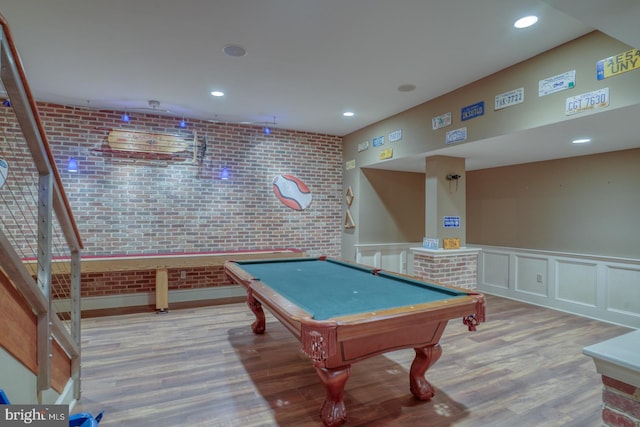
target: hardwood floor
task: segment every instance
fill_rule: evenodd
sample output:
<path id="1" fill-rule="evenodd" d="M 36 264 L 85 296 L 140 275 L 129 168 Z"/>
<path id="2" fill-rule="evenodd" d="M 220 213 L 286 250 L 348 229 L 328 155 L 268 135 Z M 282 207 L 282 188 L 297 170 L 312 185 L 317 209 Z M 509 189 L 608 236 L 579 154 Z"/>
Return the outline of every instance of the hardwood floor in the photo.
<path id="1" fill-rule="evenodd" d="M 253 335 L 249 326 L 255 318 L 244 303 L 174 310 L 166 314 L 142 313 L 83 319 L 82 398 L 72 412 L 106 412 L 100 426 L 148 427 L 199 426 L 205 427 L 294 426 L 320 426 L 319 411 L 324 398 L 324 391 L 309 359 L 299 352 L 299 343 L 281 324 L 267 313 L 267 332 L 261 336 Z M 582 347 L 628 332 L 629 329 L 497 297 L 487 296 L 487 321 L 475 332 L 468 332 L 461 322 L 450 322 L 442 338 L 443 356 L 427 373 L 427 378 L 436 389 L 436 395 L 429 403 L 415 400 L 409 391 L 408 370 L 415 353 L 410 349 L 386 354 L 352 365 L 352 374 L 345 388 L 345 399 L 348 415 L 346 426 L 507 426 L 511 427 L 544 426 L 600 426 L 602 383 L 591 358 L 582 355 Z"/>

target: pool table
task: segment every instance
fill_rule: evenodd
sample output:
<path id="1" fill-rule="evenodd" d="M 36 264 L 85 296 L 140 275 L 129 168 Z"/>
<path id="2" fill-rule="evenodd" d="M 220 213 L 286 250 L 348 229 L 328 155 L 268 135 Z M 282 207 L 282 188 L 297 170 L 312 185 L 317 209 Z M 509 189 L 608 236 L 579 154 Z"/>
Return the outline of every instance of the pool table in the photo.
<path id="1" fill-rule="evenodd" d="M 434 395 L 434 390 L 425 377 L 426 370 L 438 360 L 442 352 L 439 342 L 449 319 L 461 318 L 471 331 L 485 318 L 484 296 L 480 293 L 459 288 L 430 283 L 414 278 L 342 260 L 324 257 L 242 261 L 227 261 L 224 265 L 225 272 L 231 281 L 246 288 L 248 305 L 257 318 L 251 327 L 255 334 L 265 333 L 265 317 L 262 306 L 266 306 L 273 315 L 301 341 L 301 351 L 311 359 L 326 392 L 320 415 L 325 426 L 339 426 L 346 420 L 346 411 L 343 398 L 345 385 L 350 375 L 351 364 L 382 353 L 412 347 L 416 354 L 410 369 L 409 380 L 411 393 L 419 400 L 430 400 Z"/>

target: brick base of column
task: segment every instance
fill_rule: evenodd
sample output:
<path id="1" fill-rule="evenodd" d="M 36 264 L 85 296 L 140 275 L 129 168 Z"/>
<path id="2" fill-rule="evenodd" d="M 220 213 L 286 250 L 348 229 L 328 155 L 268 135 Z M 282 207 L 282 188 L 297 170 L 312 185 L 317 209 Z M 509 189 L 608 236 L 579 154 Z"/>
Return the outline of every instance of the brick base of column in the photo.
<path id="1" fill-rule="evenodd" d="M 423 279 L 440 283 L 446 285 L 452 285 L 467 289 L 477 289 L 477 284 L 478 256 L 479 251 L 474 251 L 470 253 L 462 253 L 453 251 L 449 253 L 441 251 L 414 251 L 414 275 Z"/>
<path id="2" fill-rule="evenodd" d="M 602 376 L 603 386 L 603 405 L 602 417 L 605 425 L 611 427 L 640 427 L 640 389 L 634 386 L 604 375 Z"/>

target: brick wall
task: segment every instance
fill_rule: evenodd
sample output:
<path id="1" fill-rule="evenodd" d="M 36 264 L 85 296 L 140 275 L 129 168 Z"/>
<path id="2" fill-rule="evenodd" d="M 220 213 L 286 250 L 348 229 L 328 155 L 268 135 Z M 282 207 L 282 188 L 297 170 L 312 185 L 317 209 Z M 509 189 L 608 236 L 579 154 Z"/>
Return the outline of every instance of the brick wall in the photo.
<path id="1" fill-rule="evenodd" d="M 143 292 L 148 293 L 155 293 L 156 270 L 142 270 L 140 271 L 102 272 L 82 274 L 81 279 L 82 286 L 81 297 L 104 296 Z M 212 266 L 210 267 L 168 269 L 168 276 L 169 290 L 194 289 L 230 285 L 224 274 L 223 266 Z"/>
<path id="2" fill-rule="evenodd" d="M 444 284 L 448 284 L 468 289 L 473 289 L 477 288 L 477 276 L 478 254 L 465 254 L 449 255 L 445 256 L 439 253 L 437 256 L 424 253 L 420 253 L 416 252 L 414 255 L 414 275 L 423 279 L 435 281 Z"/>
<path id="3" fill-rule="evenodd" d="M 85 246 L 84 255 L 144 254 L 229 251 L 290 248 L 300 249 L 310 255 L 340 256 L 342 224 L 342 141 L 336 136 L 276 129 L 266 136 L 260 126 L 213 123 L 200 120 L 189 120 L 186 131 L 178 127 L 179 118 L 129 112 L 132 121 L 125 125 L 121 120 L 122 112 L 109 112 L 40 103 L 38 107 L 69 200 Z M 114 128 L 125 128 L 151 132 L 184 133 L 188 136 L 196 132 L 199 139 L 206 138 L 207 146 L 204 158 L 194 161 L 192 150 L 172 156 L 128 154 L 111 150 L 107 141 L 108 131 Z M 117 273 L 82 275 L 83 296 L 92 296 L 151 291 L 156 273 L 148 271 L 131 274 Z M 295 211 L 285 206 L 274 197 L 271 183 L 275 175 L 285 173 L 297 176 L 312 190 L 312 204 L 305 211 Z M 226 284 L 220 271 L 188 272 L 188 284 L 170 272 L 170 288 Z M 72 156 L 79 161 L 79 173 L 66 172 L 67 160 Z M 220 180 L 222 167 L 228 167 L 230 180 Z"/>
<path id="4" fill-rule="evenodd" d="M 603 390 L 603 405 L 602 417 L 605 425 L 613 427 L 640 427 L 640 389 L 634 386 L 603 375 L 602 380 L 604 385 Z"/>

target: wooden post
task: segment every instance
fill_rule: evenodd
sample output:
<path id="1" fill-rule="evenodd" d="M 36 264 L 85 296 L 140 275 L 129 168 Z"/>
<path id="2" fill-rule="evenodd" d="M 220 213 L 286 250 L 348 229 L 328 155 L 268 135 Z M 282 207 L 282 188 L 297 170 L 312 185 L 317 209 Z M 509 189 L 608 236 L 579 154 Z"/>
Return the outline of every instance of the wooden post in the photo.
<path id="1" fill-rule="evenodd" d="M 159 313 L 163 313 L 168 311 L 168 270 L 165 268 L 161 268 L 156 270 L 156 309 Z"/>

